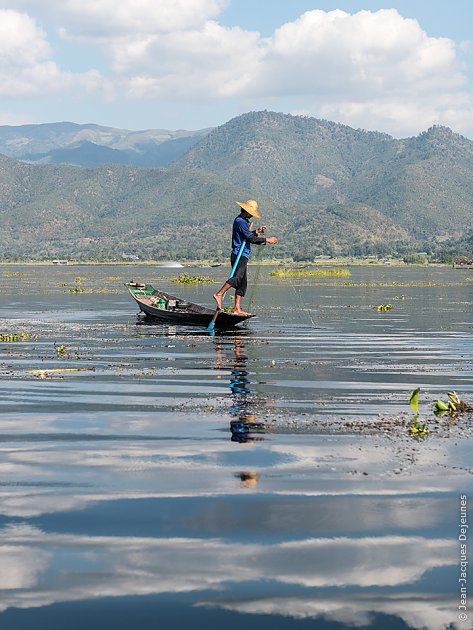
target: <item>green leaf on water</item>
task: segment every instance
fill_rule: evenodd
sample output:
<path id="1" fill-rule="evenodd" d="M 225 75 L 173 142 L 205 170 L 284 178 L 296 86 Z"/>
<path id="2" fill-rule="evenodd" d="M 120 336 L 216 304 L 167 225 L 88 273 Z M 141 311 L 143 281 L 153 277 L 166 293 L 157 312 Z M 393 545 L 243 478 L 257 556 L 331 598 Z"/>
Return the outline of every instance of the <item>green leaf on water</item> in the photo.
<path id="1" fill-rule="evenodd" d="M 448 411 L 449 409 L 449 405 L 440 400 L 437 400 L 435 404 L 435 408 L 439 411 Z"/>
<path id="2" fill-rule="evenodd" d="M 421 387 L 419 387 L 412 391 L 410 396 L 409 403 L 414 412 L 418 413 L 418 399 L 420 388 Z"/>

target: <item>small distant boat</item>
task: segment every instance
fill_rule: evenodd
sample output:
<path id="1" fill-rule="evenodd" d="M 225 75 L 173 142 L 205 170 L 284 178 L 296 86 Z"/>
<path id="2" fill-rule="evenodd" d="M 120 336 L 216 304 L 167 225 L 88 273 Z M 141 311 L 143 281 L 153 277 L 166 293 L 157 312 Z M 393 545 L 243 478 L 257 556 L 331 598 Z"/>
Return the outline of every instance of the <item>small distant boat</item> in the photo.
<path id="1" fill-rule="evenodd" d="M 138 305 L 141 311 L 147 317 L 161 323 L 189 326 L 208 326 L 214 316 L 215 310 L 183 300 L 177 297 L 156 289 L 150 284 L 131 282 L 125 284 L 129 292 Z M 231 328 L 255 316 L 256 315 L 238 315 L 221 310 L 215 322 L 215 328 Z"/>

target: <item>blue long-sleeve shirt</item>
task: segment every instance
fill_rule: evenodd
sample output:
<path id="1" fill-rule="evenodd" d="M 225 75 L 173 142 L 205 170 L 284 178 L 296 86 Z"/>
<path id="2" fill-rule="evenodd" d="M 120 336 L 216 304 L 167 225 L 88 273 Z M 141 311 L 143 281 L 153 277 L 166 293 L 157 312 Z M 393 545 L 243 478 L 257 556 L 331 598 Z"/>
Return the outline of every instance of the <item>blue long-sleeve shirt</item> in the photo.
<path id="1" fill-rule="evenodd" d="M 255 232 L 250 230 L 249 226 L 250 220 L 238 215 L 233 222 L 232 237 L 232 253 L 238 254 L 242 243 L 245 239 L 246 244 L 242 253 L 242 256 L 249 258 L 251 253 L 251 243 L 256 244 L 262 244 L 266 242 L 266 238 L 257 236 Z"/>

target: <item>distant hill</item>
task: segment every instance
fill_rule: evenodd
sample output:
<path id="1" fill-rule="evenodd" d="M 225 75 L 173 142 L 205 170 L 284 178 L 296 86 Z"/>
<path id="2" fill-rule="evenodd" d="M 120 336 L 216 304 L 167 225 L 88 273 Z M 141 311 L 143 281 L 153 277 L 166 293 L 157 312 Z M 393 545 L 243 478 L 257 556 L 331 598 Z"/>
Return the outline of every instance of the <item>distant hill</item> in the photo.
<path id="1" fill-rule="evenodd" d="M 228 255 L 231 222 L 238 210 L 234 201 L 257 198 L 270 232 L 280 237 L 280 243 L 269 251 L 276 256 L 308 261 L 319 255 L 383 255 L 418 251 L 451 252 L 456 248 L 473 248 L 471 234 L 473 143 L 443 127 L 434 127 L 414 138 L 396 140 L 385 134 L 357 130 L 328 121 L 259 111 L 241 116 L 206 134 L 167 168 L 146 168 L 114 163 L 125 154 L 117 147 L 118 139 L 98 148 L 94 141 L 83 139 L 66 149 L 49 147 L 48 152 L 76 153 L 92 167 L 27 163 L 0 156 L 0 260 L 68 258 L 108 260 L 119 259 L 123 251 L 145 258 L 189 259 L 222 258 Z M 70 133 L 69 124 L 59 125 L 63 133 Z M 105 157 L 110 164 L 96 166 Z M 192 142 L 190 136 L 179 140 Z"/>
<path id="2" fill-rule="evenodd" d="M 436 236 L 458 236 L 471 226 L 473 203 L 473 142 L 443 127 L 436 126 L 414 138 L 397 140 L 385 134 L 358 130 L 325 120 L 267 112 L 252 112 L 238 117 L 215 129 L 174 163 L 181 167 L 207 170 L 223 176 L 234 184 L 253 191 L 255 196 L 262 193 L 288 206 L 293 203 L 314 204 L 365 204 L 376 209 L 412 233 L 415 238 L 426 239 Z"/>
<path id="3" fill-rule="evenodd" d="M 73 164 L 81 166 L 92 166 L 108 163 L 125 164 L 148 167 L 165 166 L 182 154 L 205 135 L 210 130 L 187 131 L 183 130 L 173 131 L 158 129 L 138 131 L 132 131 L 90 124 L 81 125 L 68 122 L 33 125 L 11 126 L 0 126 L 0 153 L 16 159 L 46 164 L 55 163 Z"/>

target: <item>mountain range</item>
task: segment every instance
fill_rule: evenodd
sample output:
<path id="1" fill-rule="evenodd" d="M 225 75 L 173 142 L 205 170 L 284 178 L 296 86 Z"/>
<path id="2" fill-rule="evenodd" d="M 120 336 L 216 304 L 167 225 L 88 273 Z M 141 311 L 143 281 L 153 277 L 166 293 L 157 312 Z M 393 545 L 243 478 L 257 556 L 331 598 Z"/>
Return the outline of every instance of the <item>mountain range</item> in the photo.
<path id="1" fill-rule="evenodd" d="M 270 255 L 308 261 L 319 255 L 382 255 L 420 251 L 437 254 L 469 252 L 473 247 L 471 220 L 473 204 L 473 142 L 444 127 L 435 126 L 413 138 L 397 139 L 382 133 L 354 129 L 331 121 L 264 111 L 242 115 L 217 128 L 195 132 L 128 132 L 95 126 L 81 126 L 68 123 L 10 128 L 8 139 L 0 126 L 0 152 L 8 142 L 9 151 L 24 161 L 5 156 L 0 157 L 0 259 L 91 258 L 101 260 L 119 259 L 124 250 L 144 258 L 221 259 L 228 255 L 231 222 L 238 210 L 235 201 L 256 198 L 260 203 L 268 231 L 281 239 Z M 167 144 L 173 159 L 166 167 L 150 168 L 137 160 L 131 166 L 124 157 L 130 150 L 134 158 L 153 137 L 154 150 Z M 54 163 L 36 163 L 34 156 L 48 155 L 48 162 L 68 162 L 74 150 L 82 166 Z"/>
<path id="2" fill-rule="evenodd" d="M 178 157 L 210 131 L 210 129 L 191 131 L 182 130 L 172 131 L 162 129 L 135 131 L 106 127 L 94 124 L 77 124 L 68 122 L 33 125 L 0 126 L 0 153 L 16 159 L 43 164 L 59 163 L 83 166 L 94 166 L 106 163 L 128 164 L 134 166 L 157 167 L 166 165 Z"/>

